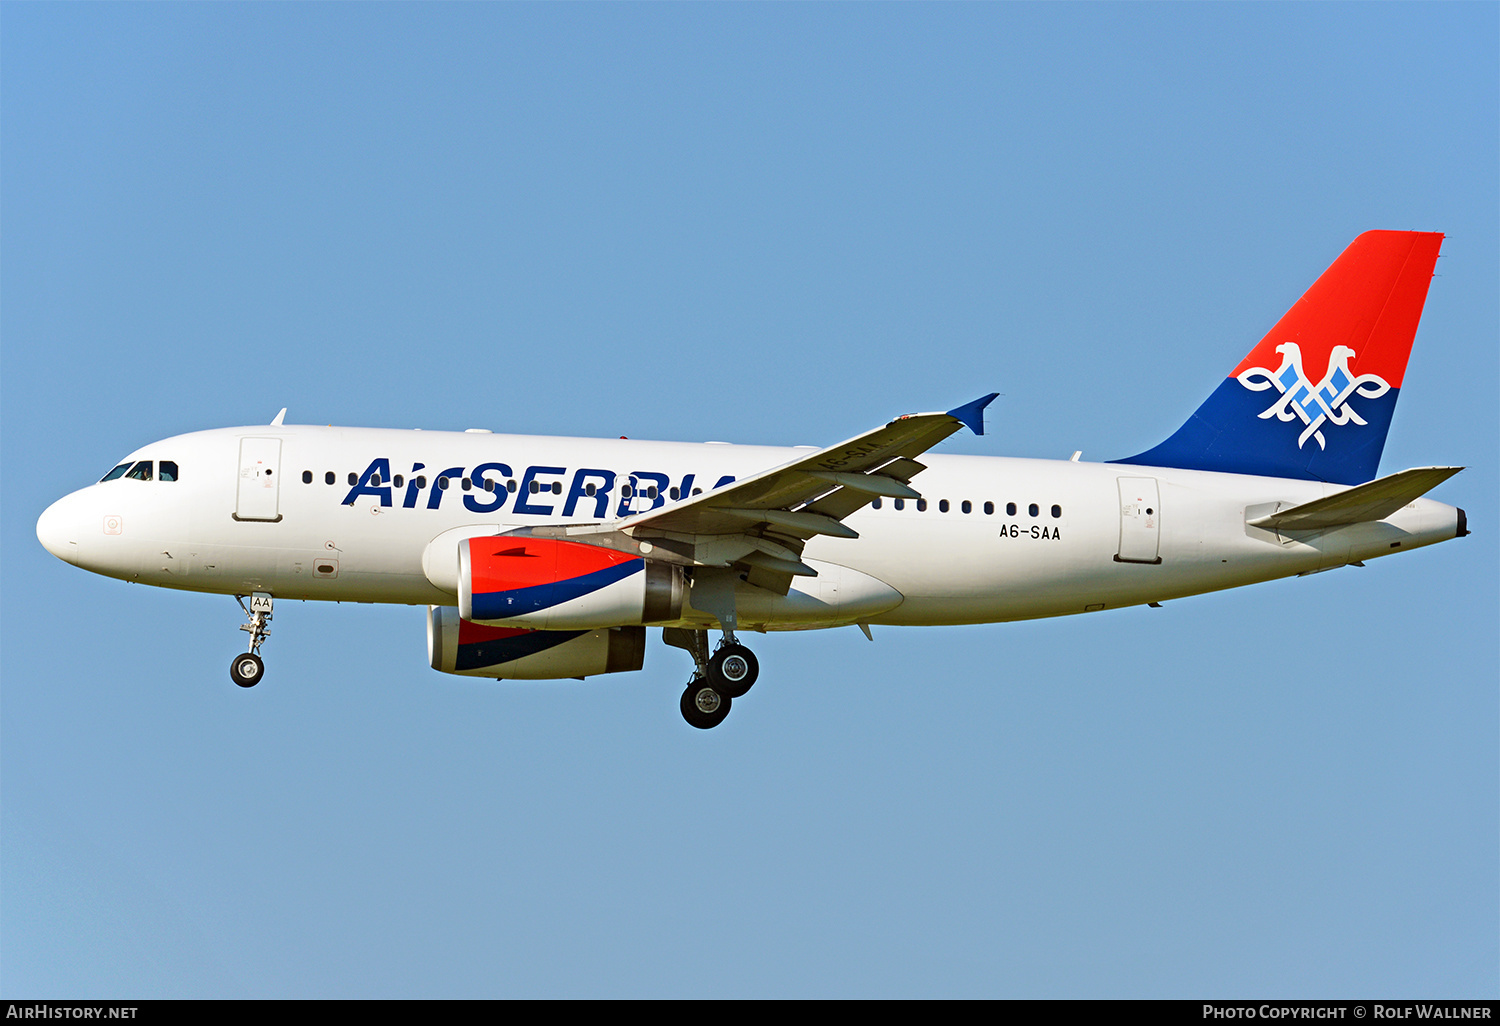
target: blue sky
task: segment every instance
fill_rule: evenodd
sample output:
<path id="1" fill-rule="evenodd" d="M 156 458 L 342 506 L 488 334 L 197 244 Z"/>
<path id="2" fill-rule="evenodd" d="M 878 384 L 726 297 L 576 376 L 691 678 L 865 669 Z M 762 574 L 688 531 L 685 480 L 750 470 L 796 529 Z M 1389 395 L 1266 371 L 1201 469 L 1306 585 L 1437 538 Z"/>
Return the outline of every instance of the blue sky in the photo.
<path id="1" fill-rule="evenodd" d="M 1500 987 L 1500 732 L 1496 520 L 1500 307 L 1500 13 L 1494 5 L 0 5 L 0 575 L 0 989 L 8 996 L 426 997 L 431 996 L 1495 996 Z M 691 731 L 675 708 L 689 661 L 653 639 L 643 673 L 548 685 L 449 679 L 427 668 L 420 609 L 300 604 L 278 607 L 264 684 L 243 692 L 226 679 L 242 616 L 230 599 L 132 587 L 66 567 L 35 543 L 39 511 L 149 440 L 207 427 L 265 423 L 284 405 L 292 422 L 826 445 L 910 410 L 945 409 L 994 389 L 985 437 L 955 436 L 943 451 L 1104 460 L 1144 450 L 1172 432 L 1349 241 L 1371 227 L 1448 233 L 1381 468 L 1466 464 L 1434 497 L 1467 508 L 1474 536 L 1356 569 L 1098 616 L 971 628 L 817 632 L 759 638 L 762 681 L 719 730 Z"/>

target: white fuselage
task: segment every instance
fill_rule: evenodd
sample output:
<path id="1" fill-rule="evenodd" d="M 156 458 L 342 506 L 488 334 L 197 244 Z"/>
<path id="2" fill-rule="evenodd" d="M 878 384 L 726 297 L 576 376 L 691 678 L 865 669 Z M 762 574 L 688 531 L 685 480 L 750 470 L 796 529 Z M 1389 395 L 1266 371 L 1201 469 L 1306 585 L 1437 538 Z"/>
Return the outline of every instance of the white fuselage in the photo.
<path id="1" fill-rule="evenodd" d="M 124 461 L 169 461 L 178 467 L 174 481 L 121 478 L 90 486 L 59 499 L 39 520 L 38 536 L 51 552 L 81 567 L 132 582 L 223 594 L 269 593 L 279 598 L 437 605 L 454 605 L 451 575 L 429 549 L 435 538 L 559 523 L 595 523 L 654 508 L 755 473 L 805 455 L 805 450 L 775 447 L 280 425 L 213 430 L 177 436 L 143 447 Z M 1152 602 L 1340 566 L 1452 538 L 1459 532 L 1458 509 L 1419 498 L 1386 518 L 1298 537 L 1246 525 L 1257 513 L 1307 502 L 1344 488 L 1310 481 L 1109 464 L 928 454 L 912 484 L 925 501 L 883 499 L 845 519 L 859 538 L 813 537 L 802 557 L 820 576 L 797 578 L 787 598 L 745 586 L 739 590 L 740 626 L 768 631 L 849 624 L 962 624 L 1046 617 Z M 706 627 L 712 618 L 688 605 L 678 625 Z"/>

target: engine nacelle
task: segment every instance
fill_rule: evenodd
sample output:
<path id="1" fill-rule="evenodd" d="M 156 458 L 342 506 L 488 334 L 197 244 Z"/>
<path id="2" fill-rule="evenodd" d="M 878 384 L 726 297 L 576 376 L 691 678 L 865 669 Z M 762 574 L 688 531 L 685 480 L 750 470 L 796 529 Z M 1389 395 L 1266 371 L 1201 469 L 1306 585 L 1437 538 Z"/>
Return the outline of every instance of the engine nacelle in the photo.
<path id="1" fill-rule="evenodd" d="M 549 630 L 585 630 L 602 627 L 670 622 L 680 617 L 685 582 L 679 567 L 609 549 L 566 540 L 520 536 L 486 536 L 459 541 L 458 608 L 462 618 L 473 622 Z"/>
<path id="2" fill-rule="evenodd" d="M 530 680 L 577 678 L 598 674 L 641 670 L 645 648 L 645 627 L 633 626 L 567 631 L 546 631 L 478 624 L 463 619 L 455 607 L 429 607 L 427 628 L 429 659 L 434 670 L 461 675 Z"/>

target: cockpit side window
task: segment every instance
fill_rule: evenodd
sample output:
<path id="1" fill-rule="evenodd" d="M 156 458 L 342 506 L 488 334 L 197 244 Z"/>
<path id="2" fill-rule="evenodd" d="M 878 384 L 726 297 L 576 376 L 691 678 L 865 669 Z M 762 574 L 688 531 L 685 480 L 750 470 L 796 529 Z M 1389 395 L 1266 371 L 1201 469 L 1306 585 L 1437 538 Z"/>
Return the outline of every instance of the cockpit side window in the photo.
<path id="1" fill-rule="evenodd" d="M 159 480 L 165 482 L 174 482 L 178 480 L 178 465 L 173 461 L 169 461 L 163 460 L 159 462 Z"/>
<path id="2" fill-rule="evenodd" d="M 152 480 L 153 474 L 153 461 L 138 461 L 126 476 L 129 479 L 148 481 Z"/>
<path id="3" fill-rule="evenodd" d="M 127 470 L 129 470 L 134 463 L 128 462 L 119 465 L 114 468 L 103 477 L 100 483 L 116 480 L 124 475 Z"/>

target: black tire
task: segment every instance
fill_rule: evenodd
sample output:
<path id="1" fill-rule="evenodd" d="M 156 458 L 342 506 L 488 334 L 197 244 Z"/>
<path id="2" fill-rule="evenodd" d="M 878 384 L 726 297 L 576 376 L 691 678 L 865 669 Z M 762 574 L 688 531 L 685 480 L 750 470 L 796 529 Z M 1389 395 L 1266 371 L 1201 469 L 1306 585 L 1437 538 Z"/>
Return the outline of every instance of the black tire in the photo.
<path id="1" fill-rule="evenodd" d="M 708 679 L 716 689 L 729 698 L 739 698 L 749 691 L 758 678 L 758 661 L 749 649 L 736 643 L 720 648 L 712 657 L 709 664 Z"/>
<path id="2" fill-rule="evenodd" d="M 730 711 L 733 700 L 703 679 L 695 679 L 683 693 L 680 704 L 681 713 L 688 724 L 699 729 L 711 729 L 723 721 Z"/>
<path id="3" fill-rule="evenodd" d="M 264 663 L 257 654 L 247 652 L 238 655 L 231 661 L 230 672 L 231 680 L 240 687 L 247 688 L 255 686 L 261 679 L 264 673 Z"/>

